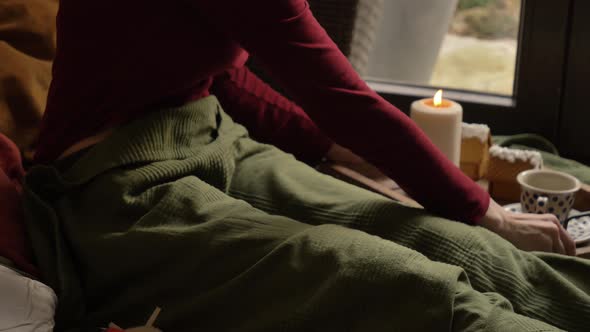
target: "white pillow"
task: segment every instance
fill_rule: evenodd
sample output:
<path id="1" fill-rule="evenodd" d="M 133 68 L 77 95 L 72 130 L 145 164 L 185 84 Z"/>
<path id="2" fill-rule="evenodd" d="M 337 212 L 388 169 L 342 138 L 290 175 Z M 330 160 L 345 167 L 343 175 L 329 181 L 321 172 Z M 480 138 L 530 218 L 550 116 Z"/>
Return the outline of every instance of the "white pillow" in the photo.
<path id="1" fill-rule="evenodd" d="M 43 332 L 52 331 L 54 326 L 54 315 L 57 302 L 57 298 L 53 290 L 44 284 L 40 282 L 23 276 L 11 269 L 0 265 L 0 332 Z"/>

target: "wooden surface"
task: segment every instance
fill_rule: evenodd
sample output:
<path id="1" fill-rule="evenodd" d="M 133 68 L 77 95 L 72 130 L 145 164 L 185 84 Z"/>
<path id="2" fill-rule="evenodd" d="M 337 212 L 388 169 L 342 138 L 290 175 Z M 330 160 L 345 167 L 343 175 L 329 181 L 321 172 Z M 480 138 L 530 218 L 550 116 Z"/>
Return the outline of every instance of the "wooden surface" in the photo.
<path id="1" fill-rule="evenodd" d="M 392 180 L 386 177 L 370 178 L 360 173 L 359 170 L 355 170 L 347 166 L 330 163 L 325 163 L 319 166 L 319 170 L 324 173 L 328 174 L 346 182 L 350 183 L 374 192 L 397 201 L 399 201 L 411 206 L 420 207 L 422 206 L 412 199 Z"/>

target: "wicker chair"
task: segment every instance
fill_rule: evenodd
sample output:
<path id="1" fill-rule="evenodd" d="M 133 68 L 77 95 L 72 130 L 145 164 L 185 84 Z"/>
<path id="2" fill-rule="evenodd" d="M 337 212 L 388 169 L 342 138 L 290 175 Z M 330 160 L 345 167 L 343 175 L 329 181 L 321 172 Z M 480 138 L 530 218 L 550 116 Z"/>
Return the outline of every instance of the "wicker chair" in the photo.
<path id="1" fill-rule="evenodd" d="M 309 0 L 311 9 L 315 16 L 342 51 L 346 55 L 353 66 L 361 75 L 364 74 L 368 66 L 369 56 L 375 42 L 378 23 L 382 16 L 383 0 Z"/>
<path id="2" fill-rule="evenodd" d="M 369 57 L 374 45 L 379 21 L 382 15 L 383 0 L 308 0 L 311 9 L 314 15 L 343 53 L 349 60 L 357 72 L 362 75 L 366 73 L 368 67 Z M 252 59 L 248 65 L 250 69 L 274 87 L 281 91 L 280 87 L 275 84 L 272 79 L 261 70 L 261 66 L 257 63 L 256 59 Z"/>

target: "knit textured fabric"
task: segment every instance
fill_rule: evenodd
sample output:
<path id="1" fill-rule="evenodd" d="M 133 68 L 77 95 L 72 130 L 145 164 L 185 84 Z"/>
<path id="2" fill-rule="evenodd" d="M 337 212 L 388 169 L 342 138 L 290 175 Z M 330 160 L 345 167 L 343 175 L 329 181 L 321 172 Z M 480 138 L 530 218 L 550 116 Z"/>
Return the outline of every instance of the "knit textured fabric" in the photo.
<path id="1" fill-rule="evenodd" d="M 166 331 L 553 331 L 560 329 L 584 332 L 590 312 L 590 264 L 584 260 L 556 255 L 524 253 L 488 230 L 436 217 L 420 209 L 408 207 L 320 173 L 274 147 L 251 140 L 245 129 L 224 113 L 214 96 L 179 108 L 158 111 L 116 130 L 109 138 L 72 159 L 60 170 L 60 165 L 34 167 L 27 176 L 25 188 L 27 221 L 41 270 L 60 298 L 56 329 L 73 331 L 106 326 L 111 320 L 124 327 L 140 325 L 157 305 L 163 309 L 156 326 Z"/>

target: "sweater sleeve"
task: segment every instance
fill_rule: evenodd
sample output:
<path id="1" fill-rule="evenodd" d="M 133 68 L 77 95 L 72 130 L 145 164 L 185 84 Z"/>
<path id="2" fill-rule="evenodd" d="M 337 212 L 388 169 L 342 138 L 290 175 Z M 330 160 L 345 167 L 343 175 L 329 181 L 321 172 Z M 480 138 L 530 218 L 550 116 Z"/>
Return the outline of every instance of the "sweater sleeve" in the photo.
<path id="1" fill-rule="evenodd" d="M 366 85 L 311 13 L 308 3 L 304 0 L 258 0 L 248 1 L 226 0 L 201 1 L 201 10 L 206 10 L 211 24 L 236 41 L 245 49 L 260 60 L 269 72 L 307 113 L 323 132 L 339 144 L 348 148 L 382 170 L 428 210 L 448 218 L 468 222 L 476 222 L 486 213 L 489 203 L 489 195 L 475 183 L 467 177 L 434 146 L 427 137 L 406 115 L 383 99 Z"/>
<path id="2" fill-rule="evenodd" d="M 301 108 L 272 88 L 244 66 L 236 69 L 231 69 L 215 77 L 210 90 L 220 101 L 226 111 L 238 122 L 247 127 L 251 136 L 264 143 L 272 144 L 309 164 L 317 164 L 326 154 L 333 142 L 320 130 Z"/>

